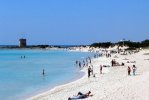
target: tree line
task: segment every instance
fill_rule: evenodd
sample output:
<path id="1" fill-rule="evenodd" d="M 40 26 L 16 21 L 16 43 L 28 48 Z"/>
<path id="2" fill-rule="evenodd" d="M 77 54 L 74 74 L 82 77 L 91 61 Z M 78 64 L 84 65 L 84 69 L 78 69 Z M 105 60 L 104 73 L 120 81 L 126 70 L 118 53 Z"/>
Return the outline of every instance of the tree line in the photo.
<path id="1" fill-rule="evenodd" d="M 141 48 L 148 47 L 149 47 L 149 39 L 146 39 L 146 40 L 139 42 L 129 41 L 131 40 L 125 41 L 121 41 L 116 43 L 108 42 L 104 42 L 94 43 L 89 46 L 93 47 L 97 47 L 106 48 L 112 47 L 116 45 L 123 46 L 128 46 L 130 48 L 139 48 L 143 47 Z"/>

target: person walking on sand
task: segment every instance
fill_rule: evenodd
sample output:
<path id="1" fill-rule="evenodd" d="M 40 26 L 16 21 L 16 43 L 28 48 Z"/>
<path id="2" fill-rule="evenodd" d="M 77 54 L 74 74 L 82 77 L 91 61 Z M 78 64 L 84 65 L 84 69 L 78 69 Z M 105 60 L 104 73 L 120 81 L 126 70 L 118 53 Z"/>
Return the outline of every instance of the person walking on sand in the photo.
<path id="1" fill-rule="evenodd" d="M 90 78 L 91 69 L 89 65 L 88 72 L 88 78 Z"/>
<path id="2" fill-rule="evenodd" d="M 128 65 L 128 75 L 130 75 L 131 69 Z"/>
<path id="3" fill-rule="evenodd" d="M 93 70 L 93 65 L 90 66 L 92 67 L 91 70 L 92 76 L 94 71 Z"/>
<path id="4" fill-rule="evenodd" d="M 133 70 L 133 75 L 136 75 L 136 66 L 134 64 L 132 68 Z"/>
<path id="5" fill-rule="evenodd" d="M 100 74 L 102 74 L 102 65 L 100 65 Z"/>

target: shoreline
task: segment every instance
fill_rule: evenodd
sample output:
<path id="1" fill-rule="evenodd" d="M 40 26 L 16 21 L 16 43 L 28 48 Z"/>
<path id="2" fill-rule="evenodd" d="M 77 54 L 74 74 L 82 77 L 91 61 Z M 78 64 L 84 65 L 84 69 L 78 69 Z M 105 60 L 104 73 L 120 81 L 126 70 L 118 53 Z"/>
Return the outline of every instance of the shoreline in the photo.
<path id="1" fill-rule="evenodd" d="M 74 84 L 79 81 L 80 81 L 87 76 L 87 73 L 84 68 L 81 69 L 77 68 L 78 70 L 77 74 L 78 73 L 80 74 L 78 75 L 73 78 L 69 80 L 67 80 L 61 83 L 60 82 L 55 85 L 51 87 L 47 87 L 46 89 L 42 89 L 38 92 L 34 93 L 28 96 L 30 97 L 24 100 L 34 100 L 34 98 L 41 97 L 39 96 L 45 95 L 50 92 L 52 93 L 56 91 L 54 90 L 60 89 L 58 88 L 63 88 L 65 86 L 69 85 Z M 56 49 L 58 50 L 62 49 L 68 52 L 83 52 L 92 53 L 87 50 L 84 51 L 84 50 L 79 51 L 81 50 L 72 50 L 68 49 L 64 48 L 66 49 L 60 48 Z M 52 48 L 50 49 L 45 49 L 46 50 L 51 50 L 52 49 L 53 50 L 57 50 Z"/>
<path id="2" fill-rule="evenodd" d="M 6 93 L 10 92 L 8 90 L 8 92 L 6 91 L 4 96 L 9 100 L 9 98 L 12 99 L 14 98 L 14 100 L 24 100 L 31 96 L 36 95 L 40 93 L 44 92 L 50 89 L 60 85 L 65 84 L 78 79 L 78 78 L 82 77 L 82 74 L 78 73 L 81 71 L 76 69 L 74 65 L 76 59 L 82 59 L 88 56 L 92 55 L 93 54 L 83 53 L 70 53 L 65 50 L 58 50 L 58 54 L 56 51 L 57 57 L 62 56 L 62 59 L 63 60 L 62 63 L 60 61 L 61 59 L 56 59 L 54 60 L 56 64 L 58 61 L 60 67 L 56 68 L 59 70 L 63 69 L 62 72 L 55 70 L 55 72 L 52 71 L 54 70 L 49 68 L 54 68 L 50 66 L 46 69 L 45 80 L 43 77 L 42 72 L 41 74 L 43 67 L 37 66 L 37 68 L 38 69 L 34 69 L 35 68 L 36 68 L 35 64 L 29 63 L 32 62 L 33 61 L 29 58 L 38 58 L 33 60 L 35 61 L 41 61 L 39 63 L 37 62 L 37 64 L 44 64 L 45 60 L 44 61 L 44 56 L 39 56 L 44 53 L 47 54 L 54 54 L 55 57 L 55 52 L 54 50 L 54 53 L 52 49 L 52 53 L 49 49 L 48 52 L 43 51 L 43 52 L 38 52 L 38 51 L 34 53 L 34 52 L 32 53 L 33 50 L 29 51 L 29 52 L 25 50 L 23 52 L 20 50 L 16 50 L 16 52 L 10 50 L 10 52 L 8 52 L 8 57 L 11 53 L 15 55 L 16 56 L 9 56 L 13 59 L 16 58 L 16 65 L 19 61 L 20 62 L 18 66 L 16 66 L 19 71 L 21 75 L 26 76 L 22 78 L 18 75 L 19 73 L 14 74 L 15 76 L 19 76 L 20 79 L 26 79 L 28 80 L 25 82 L 21 81 L 21 83 L 24 83 L 22 87 L 16 85 L 16 87 L 22 91 L 15 94 L 15 92 L 12 92 L 12 96 Z M 32 84 L 29 80 L 32 82 L 35 82 L 35 85 L 33 84 L 32 87 L 26 88 L 25 86 L 29 84 Z M 22 59 L 21 61 L 21 55 L 25 55 L 27 59 Z M 2 51 L 3 56 L 2 57 L 6 55 L 7 53 L 7 51 Z M 64 56 L 65 60 L 66 58 L 66 63 L 63 59 L 63 55 L 68 54 L 66 57 Z M 23 74 L 23 70 L 24 72 L 32 72 L 29 74 Z M 35 70 L 30 69 L 29 65 L 31 65 L 34 67 L 32 68 Z M 48 63 L 47 65 L 45 64 L 46 67 L 52 63 Z M 60 76 L 57 78 L 55 78 L 57 74 L 58 75 Z M 46 63 L 50 61 L 46 58 L 47 59 Z M 54 78 L 54 81 L 51 81 L 52 78 Z M 23 69 L 24 67 L 27 71 L 25 71 Z M 38 80 L 36 80 L 34 81 L 34 77 Z M 24 66 L 19 67 L 20 65 L 24 65 Z M 73 57 L 74 54 L 76 54 L 77 55 Z M 36 76 L 34 76 L 32 78 L 32 74 Z M 46 57 L 51 57 L 47 55 Z M 52 72 L 52 73 L 50 76 L 50 72 Z M 9 75 L 5 74 L 3 74 L 7 76 Z M 68 72 L 69 73 L 64 73 L 64 72 Z M 15 82 L 13 78 L 12 81 L 14 81 Z M 32 55 L 33 53 L 33 56 L 29 56 Z M 10 85 L 5 84 L 8 86 Z M 38 55 L 35 54 L 38 53 Z M 14 61 L 11 62 L 14 63 Z M 13 71 L 14 73 L 16 72 L 14 71 Z M 68 77 L 68 78 L 65 77 L 69 76 Z M 6 87 L 5 91 L 7 89 Z M 59 54 L 60 52 L 60 56 Z M 18 54 L 16 55 L 14 54 Z M 70 57 L 70 61 L 69 59 Z M 28 63 L 26 63 L 27 61 Z M 4 66 L 3 68 L 5 68 Z M 21 68 L 21 72 L 20 70 Z M 63 76 L 64 74 L 64 78 Z M 16 83 L 18 83 L 17 81 Z M 15 90 L 17 90 L 16 88 Z M 62 52 L 62 55 L 61 54 Z M 34 56 L 35 55 L 37 56 Z M 26 67 L 27 66 L 29 67 Z M 66 66 L 68 67 L 65 67 Z M 28 70 L 29 68 L 29 71 Z"/>
<path id="3" fill-rule="evenodd" d="M 34 95 L 26 99 L 27 100 L 38 100 L 38 98 L 42 98 L 42 96 L 44 96 L 48 94 L 53 94 L 61 90 L 62 89 L 64 88 L 62 87 L 66 87 L 72 85 L 70 84 L 74 84 L 78 83 L 84 79 L 86 79 L 87 75 L 87 70 L 86 72 L 87 68 L 88 67 L 85 67 L 81 69 L 80 72 L 81 73 L 82 73 L 84 74 L 80 77 L 70 80 L 67 80 L 69 81 L 62 83 L 64 84 L 60 84 L 56 86 L 53 86 L 55 87 L 48 89 L 50 90 L 44 91 L 43 92 L 36 95 Z M 90 52 L 86 50 L 85 51 L 83 50 L 80 51 L 78 50 L 69 50 L 69 52 Z M 100 58 L 92 58 L 92 60 L 95 60 L 101 58 L 102 60 L 102 57 L 98 57 Z M 103 64 L 105 64 L 104 62 Z M 106 71 L 105 73 L 107 73 Z"/>
<path id="4" fill-rule="evenodd" d="M 51 93 L 57 92 L 55 90 L 65 87 L 69 85 L 74 84 L 80 81 L 86 77 L 87 76 L 87 72 L 83 69 L 85 68 L 81 69 L 79 73 L 83 75 L 78 76 L 80 77 L 75 77 L 74 79 L 63 82 L 65 83 L 59 84 L 58 84 L 55 86 L 47 89 L 47 91 L 43 90 L 42 89 L 42 93 L 40 93 L 33 95 L 26 99 L 27 100 L 36 100 L 36 98 L 41 97 L 45 95 L 47 95 L 48 92 L 48 94 Z"/>
<path id="5" fill-rule="evenodd" d="M 79 75 L 78 75 L 73 78 L 69 80 L 67 80 L 61 83 L 60 82 L 55 85 L 50 87 L 48 85 L 47 88 L 42 89 L 38 91 L 35 93 L 31 94 L 27 96 L 24 97 L 28 99 L 24 99 L 26 100 L 29 100 L 35 97 L 37 97 L 41 95 L 45 95 L 47 92 L 51 92 L 57 89 L 58 88 L 62 87 L 66 85 L 68 85 L 77 81 L 81 79 L 85 76 L 85 72 L 81 70 L 79 73 L 78 71 Z M 28 96 L 29 98 L 27 98 Z"/>
<path id="6" fill-rule="evenodd" d="M 43 93 L 39 94 L 27 99 L 28 100 L 67 100 L 69 96 L 70 97 L 71 97 L 76 94 L 80 91 L 84 93 L 88 91 L 92 91 L 93 95 L 94 96 L 84 99 L 87 100 L 100 100 L 98 99 L 107 100 L 139 100 L 144 99 L 142 100 L 147 100 L 149 99 L 148 95 L 149 89 L 146 85 L 149 84 L 149 68 L 147 67 L 148 65 L 149 58 L 147 55 L 143 55 L 149 53 L 149 50 L 141 50 L 143 51 L 129 55 L 114 54 L 111 58 L 102 57 L 95 59 L 93 59 L 93 63 L 95 72 L 93 73 L 97 73 L 96 78 L 91 77 L 89 80 L 87 77 L 87 69 L 85 68 L 81 71 L 84 71 L 86 73 L 82 78 L 67 84 L 61 85 L 54 88 L 50 90 Z M 110 63 L 111 59 L 116 59 L 116 61 L 125 63 L 125 66 L 122 66 L 108 67 L 108 71 L 103 74 L 100 74 L 99 71 L 99 65 L 102 64 Z M 131 76 L 128 76 L 127 73 L 127 66 L 131 66 L 135 64 L 137 67 L 137 73 L 135 77 L 131 72 Z M 133 62 L 129 62 L 128 64 L 128 61 L 136 61 L 135 63 Z M 114 57 L 117 56 L 116 58 Z M 143 91 L 143 95 L 142 93 Z"/>

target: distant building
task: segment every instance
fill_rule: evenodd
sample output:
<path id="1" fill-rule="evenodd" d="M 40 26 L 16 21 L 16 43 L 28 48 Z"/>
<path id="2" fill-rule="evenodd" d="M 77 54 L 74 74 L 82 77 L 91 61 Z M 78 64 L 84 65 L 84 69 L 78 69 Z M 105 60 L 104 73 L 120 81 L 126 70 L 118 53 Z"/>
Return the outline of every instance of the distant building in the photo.
<path id="1" fill-rule="evenodd" d="M 26 47 L 26 39 L 21 38 L 20 40 L 19 38 L 19 47 L 22 48 Z"/>

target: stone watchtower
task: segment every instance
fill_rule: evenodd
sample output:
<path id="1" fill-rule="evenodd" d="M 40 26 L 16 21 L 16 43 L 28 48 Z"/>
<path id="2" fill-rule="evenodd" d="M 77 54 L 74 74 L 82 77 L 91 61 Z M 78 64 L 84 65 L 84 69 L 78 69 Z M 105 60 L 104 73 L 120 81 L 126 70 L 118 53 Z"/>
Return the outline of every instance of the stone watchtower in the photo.
<path id="1" fill-rule="evenodd" d="M 26 39 L 21 38 L 20 40 L 19 38 L 19 47 L 22 48 L 26 47 Z"/>

